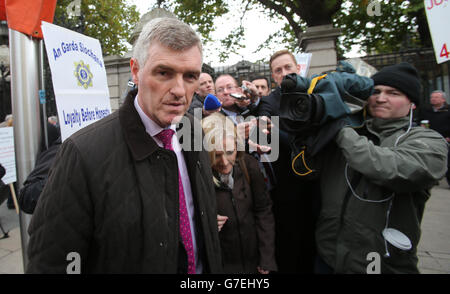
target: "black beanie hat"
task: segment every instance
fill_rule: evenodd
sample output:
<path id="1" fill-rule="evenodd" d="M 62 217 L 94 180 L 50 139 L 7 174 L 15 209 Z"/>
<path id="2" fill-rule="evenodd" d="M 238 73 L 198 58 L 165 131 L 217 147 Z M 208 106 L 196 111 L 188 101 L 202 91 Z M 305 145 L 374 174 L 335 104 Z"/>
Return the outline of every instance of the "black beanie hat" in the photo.
<path id="1" fill-rule="evenodd" d="M 372 76 L 375 85 L 383 85 L 392 87 L 397 89 L 404 93 L 409 99 L 412 102 L 418 106 L 420 102 L 421 85 L 419 76 L 417 71 L 415 67 L 410 64 L 406 62 L 402 62 L 395 65 L 387 66 L 383 68 Z"/>

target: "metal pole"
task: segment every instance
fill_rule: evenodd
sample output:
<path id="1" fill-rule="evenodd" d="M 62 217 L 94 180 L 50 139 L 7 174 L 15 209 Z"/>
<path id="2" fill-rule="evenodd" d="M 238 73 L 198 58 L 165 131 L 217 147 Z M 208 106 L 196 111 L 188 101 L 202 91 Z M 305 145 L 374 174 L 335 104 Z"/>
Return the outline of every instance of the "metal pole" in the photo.
<path id="1" fill-rule="evenodd" d="M 41 125 L 38 96 L 39 82 L 39 41 L 17 31 L 9 29 L 10 58 L 11 78 L 11 95 L 14 124 L 14 131 L 15 149 L 18 190 L 22 187 L 25 180 L 34 167 L 37 154 L 39 150 L 41 134 Z M 24 271 L 28 263 L 27 249 L 29 237 L 27 231 L 32 216 L 20 212 L 20 226 Z"/>
<path id="2" fill-rule="evenodd" d="M 42 41 L 40 41 L 39 44 L 39 74 L 40 82 L 39 89 L 45 92 L 45 85 L 44 64 L 44 46 Z M 41 102 L 42 108 L 42 121 L 44 133 L 44 140 L 46 149 L 48 149 L 49 145 L 48 138 L 47 119 L 46 108 L 46 102 L 42 103 Z"/>

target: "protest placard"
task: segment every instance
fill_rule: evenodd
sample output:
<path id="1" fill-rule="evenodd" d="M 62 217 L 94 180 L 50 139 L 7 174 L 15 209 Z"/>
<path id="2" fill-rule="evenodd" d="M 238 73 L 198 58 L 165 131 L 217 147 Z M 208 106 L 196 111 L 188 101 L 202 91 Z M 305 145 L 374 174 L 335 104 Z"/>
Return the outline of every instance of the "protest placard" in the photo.
<path id="1" fill-rule="evenodd" d="M 450 35 L 447 30 L 449 29 L 450 25 L 450 2 L 446 0 L 424 0 L 424 4 L 429 26 L 431 37 L 432 37 L 433 45 L 437 62 L 439 64 L 444 62 L 450 60 Z"/>
<path id="2" fill-rule="evenodd" d="M 42 29 L 52 76 L 53 85 L 61 130 L 61 136 L 63 141 L 76 131 L 90 124 L 103 118 L 111 113 L 110 101 L 105 68 L 103 60 L 100 42 L 98 40 L 46 22 L 42 22 Z"/>
<path id="3" fill-rule="evenodd" d="M 16 172 L 15 153 L 14 144 L 14 140 L 13 127 L 4 127 L 0 129 L 0 164 L 6 169 L 6 173 L 1 180 L 6 184 L 14 183 L 17 179 Z"/>
<path id="4" fill-rule="evenodd" d="M 312 56 L 312 53 L 300 53 L 295 56 L 297 62 L 300 66 L 300 76 L 306 78 L 309 69 Z"/>

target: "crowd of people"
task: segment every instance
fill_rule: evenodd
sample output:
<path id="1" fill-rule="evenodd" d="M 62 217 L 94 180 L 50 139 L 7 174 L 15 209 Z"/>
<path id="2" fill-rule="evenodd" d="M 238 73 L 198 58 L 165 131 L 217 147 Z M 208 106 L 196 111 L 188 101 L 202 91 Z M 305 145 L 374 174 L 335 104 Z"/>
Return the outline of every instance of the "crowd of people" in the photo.
<path id="1" fill-rule="evenodd" d="M 201 41 L 191 27 L 175 19 L 159 18 L 145 25 L 136 43 L 130 63 L 133 81 L 136 85 L 118 111 L 72 135 L 61 145 L 57 142 L 39 180 L 40 188 L 21 191 L 19 200 L 33 216 L 29 228 L 28 265 L 26 273 L 65 273 L 68 265 L 67 255 L 75 251 L 81 258 L 81 273 L 274 273 L 366 273 L 369 265 L 368 254 L 380 254 L 380 273 L 417 273 L 417 248 L 420 238 L 420 225 L 430 190 L 447 172 L 450 115 L 444 91 L 431 93 L 431 109 L 423 107 L 416 118 L 413 111 L 420 105 L 421 83 L 417 70 L 407 62 L 383 68 L 366 81 L 372 90 L 364 97 L 364 108 L 356 113 L 347 112 L 329 122 L 313 124 L 317 128 L 333 130 L 328 141 L 314 154 L 303 149 L 303 161 L 312 173 L 300 175 L 293 166 L 294 143 L 298 137 L 291 125 L 300 123 L 285 114 L 282 106 L 289 97 L 284 82 L 287 76 L 299 79 L 300 67 L 291 51 L 284 50 L 274 53 L 269 62 L 275 90 L 264 76 L 255 76 L 239 85 L 235 77 L 225 74 L 215 77 L 201 71 L 203 58 Z M 184 150 L 180 147 L 178 124 L 183 116 L 202 129 L 208 148 Z M 273 162 L 265 160 L 271 149 L 249 140 L 249 134 L 258 127 L 261 120 L 268 122 L 264 134 L 279 133 L 279 157 Z M 307 99 L 301 111 L 313 111 L 320 118 L 331 109 L 330 101 L 317 95 L 313 108 Z M 203 105 L 209 94 L 217 97 L 219 108 L 208 111 Z M 351 115 L 359 117 L 358 126 L 348 122 Z M 271 121 L 272 117 L 281 117 L 278 124 Z M 333 99 L 346 100 L 337 93 Z M 237 148 L 242 140 L 245 147 Z"/>

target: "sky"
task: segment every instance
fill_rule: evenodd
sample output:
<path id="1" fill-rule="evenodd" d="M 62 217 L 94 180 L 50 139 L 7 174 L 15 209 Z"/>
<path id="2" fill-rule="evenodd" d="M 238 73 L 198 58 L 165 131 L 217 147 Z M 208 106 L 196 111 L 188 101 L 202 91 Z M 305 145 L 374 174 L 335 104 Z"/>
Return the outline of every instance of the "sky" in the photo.
<path id="1" fill-rule="evenodd" d="M 239 7 L 230 7 L 232 12 L 230 18 L 222 17 L 215 20 L 216 31 L 211 36 L 215 42 L 207 44 L 204 48 L 204 62 L 214 67 L 228 65 L 233 65 L 240 61 L 245 60 L 252 62 L 263 59 L 268 61 L 272 53 L 286 48 L 281 44 L 275 44 L 274 47 L 262 49 L 257 53 L 253 53 L 259 45 L 265 41 L 269 35 L 281 29 L 287 21 L 283 20 L 270 19 L 261 10 L 255 9 L 246 13 L 243 23 L 245 30 L 245 37 L 244 42 L 245 48 L 239 50 L 239 54 L 230 54 L 229 59 L 224 62 L 219 62 L 218 48 L 220 47 L 220 39 L 225 37 L 230 31 L 230 26 L 240 19 L 241 14 Z M 141 16 L 150 10 L 156 2 L 156 0 L 127 0 L 128 3 L 136 5 Z M 357 53 L 357 48 L 345 55 L 348 57 L 356 57 L 362 55 Z"/>
<path id="2" fill-rule="evenodd" d="M 219 63 L 218 51 L 217 49 L 220 45 L 219 40 L 227 35 L 230 29 L 230 23 L 236 22 L 240 15 L 238 11 L 240 9 L 231 9 L 235 15 L 230 19 L 223 17 L 216 19 L 215 24 L 217 30 L 212 34 L 212 38 L 217 41 L 213 43 L 208 43 L 208 46 L 204 46 L 204 62 L 214 67 L 226 65 L 232 65 L 242 60 L 247 60 L 253 62 L 257 60 L 264 59 L 268 60 L 271 54 L 276 51 L 284 48 L 281 44 L 278 47 L 262 50 L 256 54 L 254 52 L 259 45 L 265 41 L 268 35 L 275 32 L 283 27 L 285 22 L 283 21 L 274 21 L 265 16 L 261 11 L 254 10 L 247 13 L 243 22 L 245 29 L 245 43 L 246 48 L 239 50 L 240 55 L 235 54 L 231 54 L 229 59 L 223 63 Z M 127 0 L 128 3 L 136 5 L 138 10 L 142 16 L 144 14 L 157 2 L 155 1 L 133 0 Z"/>

